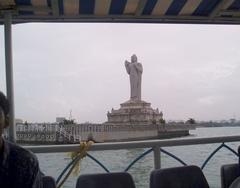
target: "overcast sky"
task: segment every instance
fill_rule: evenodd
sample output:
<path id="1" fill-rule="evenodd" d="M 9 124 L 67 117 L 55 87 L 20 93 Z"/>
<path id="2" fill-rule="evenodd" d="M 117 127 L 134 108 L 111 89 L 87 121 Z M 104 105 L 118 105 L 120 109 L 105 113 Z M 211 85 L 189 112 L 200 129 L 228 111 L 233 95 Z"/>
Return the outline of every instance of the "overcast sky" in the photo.
<path id="1" fill-rule="evenodd" d="M 110 24 L 20 24 L 13 26 L 13 53 L 16 117 L 27 121 L 46 122 L 53 122 L 58 115 L 68 117 L 71 109 L 72 115 L 78 122 L 103 122 L 107 120 L 106 114 L 108 110 L 120 108 L 120 104 L 128 100 L 130 95 L 129 86 L 129 79 L 124 66 L 124 60 L 129 59 L 133 53 L 137 54 L 139 62 L 143 64 L 142 93 L 142 100 L 152 103 L 152 107 L 162 111 L 166 120 L 185 120 L 191 117 L 200 120 L 218 120 L 234 118 L 240 119 L 240 26 L 194 25 Z M 6 91 L 5 78 L 3 26 L 0 26 L 0 78 L 0 90 Z"/>

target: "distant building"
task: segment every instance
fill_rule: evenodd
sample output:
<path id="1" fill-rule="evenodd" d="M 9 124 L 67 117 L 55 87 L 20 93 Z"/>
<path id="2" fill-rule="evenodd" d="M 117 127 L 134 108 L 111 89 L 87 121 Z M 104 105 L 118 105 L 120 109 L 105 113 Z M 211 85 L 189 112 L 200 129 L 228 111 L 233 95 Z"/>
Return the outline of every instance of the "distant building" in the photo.
<path id="1" fill-rule="evenodd" d="M 21 119 L 15 119 L 15 123 L 18 124 L 22 124 L 23 122 L 23 120 Z"/>

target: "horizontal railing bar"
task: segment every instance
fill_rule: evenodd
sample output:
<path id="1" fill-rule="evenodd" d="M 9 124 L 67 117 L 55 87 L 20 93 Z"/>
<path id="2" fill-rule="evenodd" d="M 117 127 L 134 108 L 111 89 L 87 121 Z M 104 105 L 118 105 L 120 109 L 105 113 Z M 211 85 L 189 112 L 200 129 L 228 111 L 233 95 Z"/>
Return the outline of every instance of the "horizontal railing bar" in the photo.
<path id="1" fill-rule="evenodd" d="M 131 149 L 138 148 L 152 148 L 156 146 L 163 147 L 181 146 L 190 145 L 211 144 L 216 143 L 231 142 L 235 142 L 240 141 L 240 136 L 223 136 L 222 137 L 218 137 L 196 138 L 179 139 L 161 140 L 147 140 L 141 141 L 121 142 L 117 142 L 97 143 L 93 144 L 90 148 L 90 151 L 109 150 Z M 24 146 L 25 148 L 30 150 L 35 153 L 52 153 L 65 152 L 78 151 L 79 149 L 79 145 L 77 144 L 69 144 L 67 145 L 52 145 L 30 146 Z"/>

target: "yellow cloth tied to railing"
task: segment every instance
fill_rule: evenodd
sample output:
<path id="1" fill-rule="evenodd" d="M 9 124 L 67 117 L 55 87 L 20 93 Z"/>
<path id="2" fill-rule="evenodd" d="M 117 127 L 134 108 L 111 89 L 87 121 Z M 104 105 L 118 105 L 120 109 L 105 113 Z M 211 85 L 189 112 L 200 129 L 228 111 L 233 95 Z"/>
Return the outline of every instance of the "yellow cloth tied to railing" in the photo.
<path id="1" fill-rule="evenodd" d="M 77 160 L 76 164 L 72 172 L 72 174 L 77 176 L 80 172 L 80 163 L 83 158 L 86 157 L 87 153 L 87 152 L 92 144 L 95 142 L 92 141 L 89 141 L 85 142 L 80 142 L 80 150 L 78 151 L 72 152 L 71 151 L 70 156 L 72 160 L 76 158 L 78 156 L 79 156 L 79 160 Z"/>
<path id="2" fill-rule="evenodd" d="M 60 188 L 62 186 L 69 176 L 69 175 L 73 173 L 74 175 L 78 175 L 80 171 L 80 163 L 83 158 L 87 155 L 87 152 L 92 144 L 95 142 L 91 141 L 88 141 L 86 142 L 80 142 L 80 149 L 79 151 L 71 152 L 69 154 L 72 160 L 75 160 L 66 176 L 64 178 L 59 184 L 58 186 L 57 184 L 57 188 Z"/>

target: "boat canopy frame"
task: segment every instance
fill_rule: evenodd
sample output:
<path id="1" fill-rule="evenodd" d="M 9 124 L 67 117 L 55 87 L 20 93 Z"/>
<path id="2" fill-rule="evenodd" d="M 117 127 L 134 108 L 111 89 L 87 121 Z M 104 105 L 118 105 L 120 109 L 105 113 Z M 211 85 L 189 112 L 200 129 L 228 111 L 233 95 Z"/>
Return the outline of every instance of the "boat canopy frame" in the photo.
<path id="1" fill-rule="evenodd" d="M 118 22 L 127 23 L 179 23 L 188 24 L 186 23 L 195 24 L 240 24 L 240 0 L 0 0 L 0 24 L 4 24 L 4 15 L 5 11 L 12 11 L 13 23 L 45 22 L 111 22 L 120 23 Z"/>

